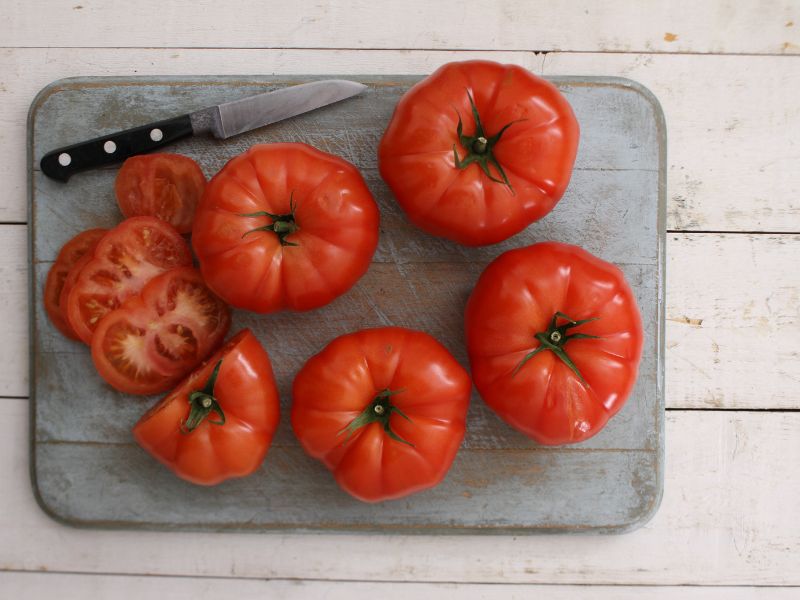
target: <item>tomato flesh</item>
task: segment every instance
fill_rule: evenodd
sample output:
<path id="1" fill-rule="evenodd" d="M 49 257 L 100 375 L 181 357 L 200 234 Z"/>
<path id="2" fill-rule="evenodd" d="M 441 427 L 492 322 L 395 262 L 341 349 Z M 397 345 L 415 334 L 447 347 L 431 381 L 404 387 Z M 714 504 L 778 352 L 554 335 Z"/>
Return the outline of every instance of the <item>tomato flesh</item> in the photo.
<path id="1" fill-rule="evenodd" d="M 206 287 L 198 271 L 190 267 L 180 267 L 158 275 L 145 285 L 140 294 L 128 298 L 122 305 L 105 316 L 98 327 L 92 340 L 92 356 L 99 374 L 117 390 L 132 394 L 153 394 L 167 390 L 183 377 L 220 344 L 230 325 L 230 312 L 227 306 Z"/>
<path id="2" fill-rule="evenodd" d="M 191 252 L 185 240 L 169 224 L 154 217 L 135 217 L 126 220 L 106 234 L 95 247 L 91 259 L 85 264 L 77 275 L 67 298 L 66 309 L 69 322 L 78 336 L 87 344 L 91 343 L 93 332 L 107 313 L 117 308 L 128 298 L 138 293 L 149 280 L 162 273 L 176 267 L 192 265 Z"/>
<path id="3" fill-rule="evenodd" d="M 153 216 L 168 222 L 180 233 L 191 233 L 195 210 L 206 185 L 206 179 L 198 164 L 187 156 L 165 153 L 155 153 L 135 156 L 126 160 L 120 169 L 115 182 L 115 194 L 121 211 L 126 217 L 143 216 Z"/>
<path id="4" fill-rule="evenodd" d="M 46 313 L 55 327 L 68 338 L 79 340 L 78 336 L 64 314 L 65 302 L 66 298 L 65 293 L 71 289 L 72 283 L 82 267 L 87 261 L 98 242 L 108 230 L 98 228 L 85 231 L 72 238 L 61 249 L 53 265 L 48 273 L 43 294 Z"/>

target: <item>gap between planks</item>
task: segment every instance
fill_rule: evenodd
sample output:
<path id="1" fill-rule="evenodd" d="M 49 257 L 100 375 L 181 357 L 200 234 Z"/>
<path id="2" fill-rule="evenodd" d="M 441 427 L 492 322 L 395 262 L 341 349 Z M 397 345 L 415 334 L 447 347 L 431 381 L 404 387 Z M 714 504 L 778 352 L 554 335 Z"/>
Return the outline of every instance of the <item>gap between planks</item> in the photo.
<path id="1" fill-rule="evenodd" d="M 172 50 L 177 51 L 317 51 L 340 52 L 430 52 L 508 54 L 513 53 L 543 56 L 550 54 L 575 55 L 600 54 L 614 55 L 691 56 L 769 57 L 798 58 L 800 55 L 780 52 L 715 52 L 681 51 L 587 50 L 567 50 L 549 49 L 545 50 L 517 49 L 437 47 L 322 47 L 304 46 L 259 46 L 255 47 L 241 46 L 189 46 L 175 47 L 153 46 L 74 46 L 0 45 L 0 50 L 46 50 L 127 51 L 131 50 L 150 51 Z"/>

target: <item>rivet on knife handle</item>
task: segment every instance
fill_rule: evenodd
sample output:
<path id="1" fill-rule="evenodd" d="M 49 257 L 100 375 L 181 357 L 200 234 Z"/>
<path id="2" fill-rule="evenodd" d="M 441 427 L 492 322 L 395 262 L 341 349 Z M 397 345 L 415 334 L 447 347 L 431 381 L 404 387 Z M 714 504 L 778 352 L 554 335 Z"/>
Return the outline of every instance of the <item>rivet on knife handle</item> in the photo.
<path id="1" fill-rule="evenodd" d="M 99 137 L 88 141 L 57 149 L 46 154 L 40 161 L 40 168 L 46 176 L 62 181 L 67 181 L 75 172 L 121 162 L 133 155 L 150 152 L 185 137 L 192 135 L 193 131 L 189 114 L 165 120 Z"/>

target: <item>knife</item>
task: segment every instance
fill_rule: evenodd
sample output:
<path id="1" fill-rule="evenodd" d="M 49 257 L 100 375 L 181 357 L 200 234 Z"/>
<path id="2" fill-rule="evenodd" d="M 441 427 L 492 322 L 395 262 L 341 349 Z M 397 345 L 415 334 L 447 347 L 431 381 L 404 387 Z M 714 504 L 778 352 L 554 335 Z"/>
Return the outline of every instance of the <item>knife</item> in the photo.
<path id="1" fill-rule="evenodd" d="M 121 162 L 131 156 L 155 150 L 188 136 L 210 133 L 215 138 L 224 139 L 346 99 L 362 92 L 368 86 L 348 80 L 323 80 L 293 86 L 244 98 L 210 107 L 191 113 L 118 132 L 54 150 L 44 155 L 40 162 L 41 171 L 49 177 L 66 182 L 70 176 L 79 171 Z"/>

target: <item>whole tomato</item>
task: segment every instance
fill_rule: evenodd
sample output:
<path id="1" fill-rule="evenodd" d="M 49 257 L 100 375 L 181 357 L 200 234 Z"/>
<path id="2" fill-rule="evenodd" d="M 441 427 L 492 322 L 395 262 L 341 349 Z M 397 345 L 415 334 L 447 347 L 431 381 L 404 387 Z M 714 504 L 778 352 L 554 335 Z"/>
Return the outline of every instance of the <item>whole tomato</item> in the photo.
<path id="1" fill-rule="evenodd" d="M 471 384 L 468 374 L 441 344 L 425 333 L 394 327 L 364 330 L 339 337 L 308 361 L 296 376 L 293 386 L 292 424 L 296 435 L 308 454 L 324 462 L 344 490 L 360 500 L 372 502 L 402 497 L 437 485 L 445 476 L 457 452 L 464 434 Z"/>
<path id="2" fill-rule="evenodd" d="M 486 245 L 504 240 L 550 212 L 564 193 L 570 179 L 578 145 L 579 127 L 570 105 L 554 85 L 517 66 L 484 61 L 466 61 L 446 64 L 410 89 L 399 102 L 379 146 L 379 171 L 411 221 L 425 231 L 470 246 Z"/>
<path id="3" fill-rule="evenodd" d="M 284 309 L 307 310 L 323 306 L 349 289 L 367 270 L 378 241 L 379 212 L 371 194 L 359 172 L 352 164 L 303 143 L 258 145 L 231 160 L 210 182 L 196 213 L 192 241 L 204 277 L 211 288 L 231 305 L 261 313 Z"/>
<path id="4" fill-rule="evenodd" d="M 141 447 L 181 478 L 200 485 L 213 485 L 230 478 L 243 477 L 257 470 L 266 455 L 279 421 L 278 393 L 269 356 L 251 332 L 247 329 L 238 333 L 220 350 L 142 417 L 133 428 L 134 437 Z"/>
<path id="5" fill-rule="evenodd" d="M 551 445 L 580 442 L 596 434 L 624 404 L 636 382 L 643 341 L 641 317 L 632 291 L 619 269 L 575 246 L 550 242 L 508 251 L 493 261 L 482 273 L 468 301 L 466 312 L 466 339 L 474 382 L 483 399 L 509 424 L 540 443 Z"/>

